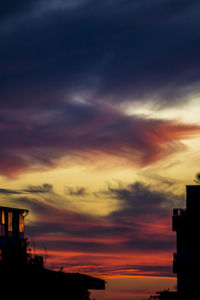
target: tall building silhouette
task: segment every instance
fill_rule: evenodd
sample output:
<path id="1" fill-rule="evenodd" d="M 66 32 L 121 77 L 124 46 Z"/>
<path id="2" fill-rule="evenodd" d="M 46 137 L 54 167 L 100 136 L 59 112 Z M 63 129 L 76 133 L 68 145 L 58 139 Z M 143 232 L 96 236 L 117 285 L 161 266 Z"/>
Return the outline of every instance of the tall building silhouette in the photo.
<path id="1" fill-rule="evenodd" d="M 188 298 L 190 300 L 189 295 L 198 295 L 200 287 L 200 185 L 187 185 L 186 188 L 186 209 L 174 209 L 173 214 L 172 228 L 176 233 L 177 252 L 174 255 L 173 267 L 173 271 L 177 274 L 177 290 L 179 295 L 184 299 Z"/>
<path id="2" fill-rule="evenodd" d="M 165 291 L 157 292 L 157 296 L 151 296 L 150 299 L 169 300 L 190 300 L 199 299 L 200 287 L 200 184 L 195 185 L 186 185 L 186 209 L 176 208 L 173 210 L 172 223 L 172 230 L 176 232 L 176 253 L 174 253 L 173 264 L 173 271 L 177 276 L 177 290 L 175 291 L 163 290 Z"/>

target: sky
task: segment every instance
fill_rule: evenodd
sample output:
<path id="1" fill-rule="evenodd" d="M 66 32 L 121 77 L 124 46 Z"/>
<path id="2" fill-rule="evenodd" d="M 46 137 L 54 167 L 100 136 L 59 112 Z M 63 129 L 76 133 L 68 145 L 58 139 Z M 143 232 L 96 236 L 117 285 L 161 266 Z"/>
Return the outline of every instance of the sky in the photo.
<path id="1" fill-rule="evenodd" d="M 171 228 L 171 216 L 174 207 L 185 207 L 185 185 L 194 183 L 195 175 L 199 172 L 200 122 L 200 15 L 200 0 L 194 0 L 33 0 L 2 0 L 0 14 L 0 205 L 29 209 L 29 214 L 26 218 L 26 232 L 33 252 L 44 255 L 46 267 L 57 270 L 61 268 L 67 272 L 79 272 L 106 279 L 107 285 L 106 291 L 92 293 L 97 300 L 138 300 L 165 288 L 175 289 L 176 280 L 172 270 L 172 259 L 175 248 L 175 235 Z"/>

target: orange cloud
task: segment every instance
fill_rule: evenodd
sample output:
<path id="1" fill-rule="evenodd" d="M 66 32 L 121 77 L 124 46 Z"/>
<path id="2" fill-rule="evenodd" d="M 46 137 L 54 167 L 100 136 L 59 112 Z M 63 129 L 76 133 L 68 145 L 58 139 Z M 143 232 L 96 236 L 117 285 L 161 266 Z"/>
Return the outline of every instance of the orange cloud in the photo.
<path id="1" fill-rule="evenodd" d="M 186 149 L 183 140 L 192 138 L 200 134 L 200 125 L 194 125 L 182 124 L 174 121 L 164 120 L 159 120 L 131 117 L 117 111 L 111 107 L 89 106 L 85 106 L 78 104 L 69 104 L 61 107 L 55 112 L 50 110 L 47 118 L 47 111 L 43 111 L 39 112 L 37 118 L 29 111 L 16 117 L 12 112 L 4 112 L 0 125 L 1 146 L 0 153 L 0 170 L 2 175 L 13 176 L 28 171 L 52 169 L 58 166 L 61 162 L 63 167 L 69 160 L 71 164 L 87 164 L 92 161 L 93 164 L 104 161 L 108 158 L 108 166 L 111 167 L 113 158 L 115 164 L 125 162 L 130 163 L 136 166 L 145 166 L 150 165 L 171 155 Z"/>

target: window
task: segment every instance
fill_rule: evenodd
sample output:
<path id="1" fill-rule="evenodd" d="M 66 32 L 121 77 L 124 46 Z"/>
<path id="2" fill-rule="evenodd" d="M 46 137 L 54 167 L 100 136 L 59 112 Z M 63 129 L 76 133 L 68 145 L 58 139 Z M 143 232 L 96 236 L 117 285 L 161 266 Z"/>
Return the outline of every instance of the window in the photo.
<path id="1" fill-rule="evenodd" d="M 5 224 L 5 212 L 3 211 L 1 211 L 1 224 Z"/>
<path id="2" fill-rule="evenodd" d="M 8 212 L 8 231 L 12 232 L 13 228 L 13 213 L 12 212 Z"/>
<path id="3" fill-rule="evenodd" d="M 0 236 L 5 236 L 5 212 L 4 211 L 0 211 Z"/>
<path id="4" fill-rule="evenodd" d="M 19 215 L 19 232 L 22 232 L 20 233 L 24 232 L 24 217 L 22 213 L 20 214 Z"/>

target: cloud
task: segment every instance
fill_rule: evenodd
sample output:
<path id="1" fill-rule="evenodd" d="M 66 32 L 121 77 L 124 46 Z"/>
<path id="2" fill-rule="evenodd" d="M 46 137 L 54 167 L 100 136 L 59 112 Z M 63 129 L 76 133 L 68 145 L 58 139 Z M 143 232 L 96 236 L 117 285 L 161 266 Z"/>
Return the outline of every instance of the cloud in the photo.
<path id="1" fill-rule="evenodd" d="M 169 191 L 165 192 L 149 185 L 145 185 L 140 182 L 136 182 L 132 184 L 126 184 L 120 183 L 115 186 L 108 185 L 108 188 L 102 193 L 106 196 L 118 199 L 120 201 L 122 209 L 119 212 L 120 216 L 122 213 L 128 213 L 133 216 L 140 216 L 140 214 L 146 214 L 144 213 L 150 214 L 155 211 L 160 212 L 164 211 L 170 207 L 177 205 L 181 206 L 183 203 L 183 196 L 175 196 Z"/>
<path id="2" fill-rule="evenodd" d="M 59 166 L 60 160 L 64 166 L 66 162 L 78 163 L 104 161 L 110 167 L 118 160 L 119 164 L 128 163 L 138 167 L 147 166 L 185 149 L 182 141 L 199 133 L 199 126 L 182 124 L 176 122 L 132 117 L 125 115 L 122 111 L 123 105 L 131 102 L 133 108 L 135 101 L 141 105 L 148 102 L 157 112 L 164 106 L 181 105 L 195 94 L 199 94 L 199 19 L 199 1 L 164 0 L 161 5 L 159 0 L 125 1 L 85 1 L 57 1 L 43 1 L 22 1 L 17 4 L 12 1 L 12 6 L 4 1 L 1 13 L 3 21 L 0 32 L 0 39 L 4 47 L 0 47 L 0 57 L 2 86 L 0 90 L 1 101 L 0 120 L 0 136 L 2 145 L 0 151 L 0 174 L 12 177 L 28 171 L 45 170 Z"/>
<path id="3" fill-rule="evenodd" d="M 199 1 L 164 0 L 161 5 L 159 0 L 125 1 L 74 1 L 73 9 L 69 9 L 72 1 L 62 1 L 47 1 L 24 1 L 20 4 L 4 5 L 3 16 L 9 20 L 9 27 L 1 30 L 0 37 L 4 46 L 0 49 L 1 67 L 4 72 L 3 85 L 1 92 L 2 106 L 7 107 L 13 106 L 17 108 L 35 106 L 43 107 L 51 106 L 55 107 L 64 101 L 69 101 L 73 95 L 87 97 L 90 102 L 106 102 L 119 103 L 139 101 L 149 102 L 167 106 L 180 105 L 194 94 L 199 93 L 199 51 L 200 45 L 198 37 L 199 20 Z M 12 23 L 12 18 L 17 14 L 19 20 Z"/>
<path id="4" fill-rule="evenodd" d="M 24 191 L 24 192 L 33 193 L 31 194 L 38 193 L 48 193 L 52 191 L 53 187 L 51 184 L 46 183 L 41 186 L 32 186 L 32 185 L 27 187 Z"/>
<path id="5" fill-rule="evenodd" d="M 8 195 L 10 201 L 24 208 L 29 209 L 30 213 L 27 218 L 26 233 L 34 242 L 40 252 L 44 246 L 48 249 L 50 262 L 57 266 L 61 264 L 74 272 L 77 268 L 95 273 L 102 272 L 110 275 L 115 273 L 123 275 L 143 275 L 168 276 L 170 272 L 171 257 L 175 247 L 175 239 L 171 229 L 171 216 L 173 207 L 183 207 L 183 196 L 178 197 L 171 193 L 163 190 L 159 190 L 154 187 L 138 182 L 129 184 L 119 183 L 114 186 L 108 185 L 107 190 L 99 192 L 97 202 L 107 198 L 113 198 L 119 202 L 119 209 L 107 216 L 96 216 L 69 209 L 67 200 L 54 192 L 51 188 L 48 193 L 35 193 L 33 188 L 33 194 L 18 197 L 20 196 L 14 194 Z M 113 255 L 113 248 L 115 251 Z"/>
<path id="6" fill-rule="evenodd" d="M 1 174 L 9 176 L 13 176 L 28 171 L 43 170 L 59 166 L 59 160 L 62 160 L 62 165 L 69 163 L 76 164 L 88 162 L 106 161 L 108 157 L 111 162 L 106 165 L 112 168 L 112 158 L 116 158 L 123 163 L 128 162 L 134 166 L 143 167 L 154 163 L 180 151 L 187 150 L 182 141 L 199 135 L 200 129 L 199 125 L 194 125 L 182 124 L 175 121 L 169 121 L 140 118 L 126 115 L 109 106 L 85 105 L 81 103 L 71 103 L 56 107 L 57 110 L 52 109 L 39 111 L 25 110 L 20 112 L 16 115 L 14 110 L 4 110 L 1 112 L 0 125 L 0 132 L 2 144 L 0 151 L 0 166 Z"/>
<path id="7" fill-rule="evenodd" d="M 88 188 L 81 186 L 83 187 L 79 187 L 79 186 L 77 187 L 65 187 L 65 194 L 72 196 L 84 196 L 88 194 L 87 189 Z"/>
<path id="8" fill-rule="evenodd" d="M 64 1 L 50 1 L 43 0 L 39 1 L 2 2 L 0 38 L 3 47 L 0 47 L 1 82 L 0 95 L 1 99 L 0 122 L 0 174 L 12 177 L 26 172 L 41 171 L 67 165 L 69 163 L 89 163 L 94 166 L 97 161 L 104 161 L 109 169 L 117 160 L 120 165 L 127 163 L 141 168 L 150 165 L 186 149 L 183 140 L 199 135 L 200 125 L 189 125 L 172 121 L 126 116 L 120 109 L 127 103 L 151 104 L 155 110 L 176 105 L 180 107 L 194 95 L 199 94 L 199 52 L 200 48 L 199 37 L 199 1 L 193 0 L 163 0 L 161 5 L 160 0 L 140 1 L 103 0 Z M 162 190 L 157 191 L 153 188 L 138 182 L 129 185 L 109 186 L 107 190 L 98 193 L 98 197 L 109 197 L 119 201 L 120 210 L 114 212 L 107 217 L 95 217 L 72 210 L 67 207 L 67 200 L 56 194 L 50 184 L 35 186 L 30 185 L 21 190 L 1 189 L 0 195 L 31 210 L 36 218 L 30 219 L 27 229 L 35 233 L 41 246 L 40 237 L 48 236 L 47 244 L 51 250 L 74 251 L 104 256 L 103 265 L 108 256 L 111 261 L 114 248 L 118 256 L 115 261 L 116 271 L 126 267 L 129 273 L 128 263 L 124 262 L 119 267 L 120 253 L 137 257 L 137 266 L 141 269 L 139 254 L 144 260 L 144 253 L 156 253 L 155 258 L 160 253 L 169 253 L 174 246 L 169 221 L 173 204 L 181 204 L 182 199 Z M 83 187 L 67 187 L 68 195 L 81 197 L 90 192 Z M 146 271 L 151 273 L 152 260 L 149 256 Z M 84 235 L 88 239 L 81 240 Z"/>
<path id="9" fill-rule="evenodd" d="M 8 189 L 0 189 L 0 194 L 6 194 L 4 195 L 9 194 L 21 194 L 21 192 L 19 191 Z"/>
<path id="10" fill-rule="evenodd" d="M 29 186 L 24 189 L 20 190 L 3 189 L 0 189 L 0 194 L 18 194 L 16 195 L 20 194 L 31 193 L 29 194 L 40 193 L 48 193 L 52 191 L 53 187 L 51 184 L 46 183 L 41 186 Z"/>

